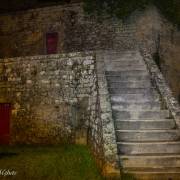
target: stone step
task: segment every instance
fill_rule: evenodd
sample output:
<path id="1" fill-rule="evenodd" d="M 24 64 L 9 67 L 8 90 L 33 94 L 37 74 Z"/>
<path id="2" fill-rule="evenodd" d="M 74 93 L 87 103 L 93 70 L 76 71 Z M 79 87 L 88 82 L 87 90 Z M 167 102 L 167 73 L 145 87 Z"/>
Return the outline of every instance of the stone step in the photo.
<path id="1" fill-rule="evenodd" d="M 117 120 L 128 120 L 132 119 L 136 120 L 136 119 L 140 120 L 143 119 L 141 120 L 148 119 L 148 120 L 155 119 L 165 119 L 170 117 L 170 114 L 168 110 L 163 110 L 157 111 L 159 110 L 153 111 L 155 110 L 150 111 L 152 110 L 135 111 L 114 111 L 113 109 L 113 118 Z"/>
<path id="2" fill-rule="evenodd" d="M 148 75 L 143 76 L 139 75 L 140 76 L 135 76 L 129 75 L 125 76 L 121 75 L 123 76 L 109 76 L 107 75 L 106 77 L 108 82 L 111 83 L 112 82 L 127 81 L 150 81 L 150 76 Z"/>
<path id="3" fill-rule="evenodd" d="M 120 59 L 129 59 L 127 60 L 131 59 L 132 60 L 134 58 L 139 59 L 137 58 L 142 58 L 143 60 L 142 55 L 138 52 L 130 52 L 130 51 L 134 50 L 132 49 L 131 48 L 129 52 L 127 51 L 122 50 L 124 49 L 119 50 L 122 52 L 114 53 L 116 52 L 112 53 L 110 52 L 106 54 L 104 54 L 104 57 L 107 57 L 111 59 L 119 58 Z M 115 44 L 116 48 L 118 44 L 119 45 L 123 43 L 124 39 L 122 39 L 122 42 L 118 43 L 118 41 L 116 46 Z M 129 44 L 130 44 L 134 41 L 130 41 Z M 128 47 L 127 45 L 126 47 Z"/>
<path id="4" fill-rule="evenodd" d="M 136 142 L 117 142 L 118 146 L 118 150 L 119 154 L 128 155 L 151 155 L 155 154 L 159 155 L 166 154 L 180 154 L 180 143 L 179 141 L 177 142 L 145 142 L 147 143 L 143 142 L 144 143 Z"/>
<path id="5" fill-rule="evenodd" d="M 156 168 L 158 167 L 153 168 L 153 167 L 146 168 L 142 167 L 138 167 L 138 168 L 133 167 L 131 168 L 125 168 L 124 167 L 123 172 L 129 173 L 127 172 L 131 173 L 135 173 L 138 172 L 138 173 L 142 172 L 142 173 L 144 172 L 149 173 L 147 172 L 152 173 L 153 173 L 153 174 L 158 172 L 159 173 L 163 173 L 161 172 L 168 173 L 173 173 L 180 172 L 180 167 L 162 167 Z"/>
<path id="6" fill-rule="evenodd" d="M 159 172 L 161 168 L 174 168 L 179 167 L 180 169 L 180 154 L 168 155 L 164 154 L 166 155 L 157 155 L 147 156 L 143 155 L 135 156 L 130 156 L 122 155 L 124 156 L 119 156 L 121 164 L 122 167 L 123 165 L 123 168 L 130 168 L 138 169 L 151 168 L 148 170 L 153 171 L 153 169 L 157 170 L 159 167 Z M 132 170 L 134 169 L 130 169 Z M 146 170 L 147 172 L 147 169 Z"/>
<path id="7" fill-rule="evenodd" d="M 152 86 L 150 82 L 151 81 L 118 81 L 120 82 L 116 82 L 110 83 L 108 84 L 108 88 L 151 88 Z"/>
<path id="8" fill-rule="evenodd" d="M 159 102 L 160 104 L 159 99 L 155 99 L 151 100 L 147 99 L 140 99 L 137 101 L 131 99 L 129 100 L 124 101 L 120 101 L 119 97 L 118 99 L 119 96 L 112 95 L 111 98 L 111 104 L 115 105 L 113 104 L 119 105 L 117 104 L 126 103 L 130 104 L 134 105 L 132 104 L 142 103 L 153 104 Z"/>
<path id="9" fill-rule="evenodd" d="M 115 62 L 118 58 L 121 62 L 121 60 L 125 61 L 126 59 L 127 61 L 134 60 L 138 60 L 143 61 L 143 59 L 141 55 L 137 53 L 133 54 L 134 53 L 118 53 L 110 54 L 111 53 L 104 55 L 105 62 L 107 60 L 111 61 L 111 62 L 115 60 Z"/>
<path id="10" fill-rule="evenodd" d="M 163 119 L 161 120 L 127 120 L 115 121 L 115 128 L 118 130 L 146 130 L 155 129 L 153 130 L 158 129 L 156 130 L 165 129 L 174 129 L 176 126 L 175 121 L 172 119 Z"/>
<path id="11" fill-rule="evenodd" d="M 122 67 L 127 68 L 136 68 L 134 69 L 142 67 L 142 69 L 146 69 L 146 65 L 141 61 L 135 60 L 128 61 L 124 60 L 126 61 L 118 61 L 118 59 L 115 61 L 109 62 L 105 62 L 106 67 L 117 67 L 124 68 Z M 134 63 L 132 62 L 134 61 Z"/>
<path id="12" fill-rule="evenodd" d="M 122 34 L 129 34 L 137 32 L 135 31 L 137 30 L 133 27 L 134 28 L 129 27 L 124 29 L 123 27 L 120 31 L 119 29 L 118 32 L 121 32 L 116 35 L 118 36 Z"/>
<path id="13" fill-rule="evenodd" d="M 129 55 L 133 56 L 140 55 L 140 52 L 137 50 L 129 50 L 123 51 L 125 50 L 121 51 L 119 51 L 113 50 L 115 51 L 111 50 L 112 51 L 106 50 L 108 51 L 103 51 L 104 56 L 110 56 L 110 57 L 114 55 L 124 56 L 125 55 Z"/>
<path id="14" fill-rule="evenodd" d="M 126 180 L 126 177 L 130 180 L 179 180 L 180 173 L 178 172 L 165 172 L 167 171 L 161 172 L 149 172 L 142 171 L 138 172 L 128 172 L 126 176 L 126 173 L 124 171 L 123 175 L 124 173 L 123 178 L 124 176 Z"/>
<path id="15" fill-rule="evenodd" d="M 132 50 L 132 49 L 128 51 L 123 50 L 117 51 L 108 51 L 110 52 L 106 51 L 106 53 L 104 50 L 103 55 L 107 56 L 111 56 L 109 57 L 117 55 L 120 56 L 133 56 L 133 57 L 137 56 L 141 56 L 140 52 L 136 50 Z"/>
<path id="16" fill-rule="evenodd" d="M 143 58 L 141 56 L 137 56 L 136 54 L 136 56 L 130 55 L 118 55 L 108 56 L 108 55 L 105 57 L 103 57 L 105 64 L 110 64 L 114 62 L 120 62 L 118 63 L 125 62 L 130 62 L 134 61 L 134 65 L 136 61 L 137 62 L 139 63 L 137 64 L 141 63 L 139 64 L 144 64 Z"/>
<path id="17" fill-rule="evenodd" d="M 135 59 L 131 60 L 133 59 L 128 60 L 126 59 L 116 58 L 112 61 L 113 60 L 105 61 L 105 65 L 110 66 L 108 65 L 117 66 L 115 65 L 120 66 L 133 66 L 142 65 L 146 67 L 144 62 L 139 60 L 140 59 Z"/>
<path id="18" fill-rule="evenodd" d="M 115 39 L 117 40 L 121 40 L 121 38 L 129 38 L 129 37 L 133 38 L 134 36 L 134 32 L 128 33 L 125 32 L 121 34 L 120 32 L 118 35 L 116 35 Z"/>
<path id="19" fill-rule="evenodd" d="M 151 142 L 168 141 L 175 141 L 180 140 L 180 133 L 176 130 L 116 130 L 116 133 L 117 141 L 132 142 Z"/>
<path id="20" fill-rule="evenodd" d="M 123 71 L 125 72 L 121 71 L 105 71 L 106 76 L 119 76 L 123 77 L 130 76 L 136 76 L 134 77 L 139 76 L 137 77 L 141 76 L 145 76 L 149 75 L 148 72 L 149 71 L 143 70 L 133 70 L 131 71 Z"/>
<path id="21" fill-rule="evenodd" d="M 155 101 L 139 102 L 140 101 L 136 102 L 123 102 L 115 101 L 111 101 L 113 111 L 114 110 L 124 110 L 124 109 L 128 111 L 131 110 L 145 110 L 143 109 L 150 110 L 160 110 L 161 107 L 159 106 L 161 106 L 159 101 L 153 102 Z"/>
<path id="22" fill-rule="evenodd" d="M 139 101 L 139 99 L 145 99 L 149 100 L 158 99 L 159 97 L 160 96 L 156 93 L 150 92 L 145 94 L 141 93 L 141 94 L 139 93 L 135 94 L 137 93 L 131 94 L 112 94 L 112 92 L 110 92 L 110 96 L 113 97 L 115 95 L 118 99 L 119 101 L 123 101 L 123 102 L 131 100 L 135 101 Z"/>
<path id="23" fill-rule="evenodd" d="M 121 72 L 128 71 L 133 71 L 138 70 L 136 71 L 141 70 L 145 70 L 146 72 L 146 67 L 144 65 L 140 65 L 128 66 L 112 65 L 111 64 L 105 67 L 106 69 L 106 71 L 123 71 Z"/>
<path id="24" fill-rule="evenodd" d="M 122 50 L 123 51 L 124 50 L 128 50 L 126 49 L 132 50 L 137 49 L 137 41 L 136 43 L 135 39 L 131 39 L 130 42 L 129 40 L 127 44 L 124 44 L 127 42 L 127 38 L 122 39 L 121 37 L 121 40 L 116 39 L 116 38 L 115 36 L 115 41 L 116 41 L 113 46 L 113 49 Z"/>
<path id="25" fill-rule="evenodd" d="M 156 95 L 154 94 L 158 95 L 158 93 L 154 90 L 156 89 L 149 87 L 151 88 L 108 88 L 110 94 L 115 94 L 119 95 L 124 94 L 144 94 L 151 95 L 149 94 Z"/>
<path id="26" fill-rule="evenodd" d="M 113 38 L 116 40 L 121 40 L 122 39 L 126 41 L 127 43 L 127 38 L 129 43 L 129 41 L 133 41 L 135 36 L 135 32 L 133 31 L 127 31 L 129 32 L 123 31 L 121 31 L 115 34 L 117 35 Z"/>
<path id="27" fill-rule="evenodd" d="M 137 172 L 139 171 L 133 172 L 128 172 L 128 179 L 133 180 L 179 180 L 180 178 L 179 179 L 180 175 L 180 172 L 176 172 L 176 171 L 169 172 L 164 170 L 165 171 L 157 172 L 159 171 L 153 172 L 147 172 L 143 171 Z"/>

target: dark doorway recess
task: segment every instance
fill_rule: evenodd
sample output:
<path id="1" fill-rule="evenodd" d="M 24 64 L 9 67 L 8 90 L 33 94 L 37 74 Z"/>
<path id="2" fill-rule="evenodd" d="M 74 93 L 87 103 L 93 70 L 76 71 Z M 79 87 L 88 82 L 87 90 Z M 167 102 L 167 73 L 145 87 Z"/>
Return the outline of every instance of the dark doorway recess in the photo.
<path id="1" fill-rule="evenodd" d="M 47 33 L 46 36 L 46 53 L 49 54 L 56 54 L 57 52 L 58 38 L 58 33 L 56 32 L 52 32 L 54 33 Z"/>
<path id="2" fill-rule="evenodd" d="M 0 103 L 0 144 L 9 144 L 10 138 L 10 122 L 11 108 L 11 104 L 7 103 Z"/>

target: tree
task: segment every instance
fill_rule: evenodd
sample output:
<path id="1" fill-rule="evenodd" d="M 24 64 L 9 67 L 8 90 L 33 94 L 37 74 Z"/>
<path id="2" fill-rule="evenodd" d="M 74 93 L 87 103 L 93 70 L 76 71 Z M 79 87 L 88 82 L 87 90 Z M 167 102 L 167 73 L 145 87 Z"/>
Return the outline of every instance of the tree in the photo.
<path id="1" fill-rule="evenodd" d="M 167 18 L 174 23 L 180 26 L 180 0 L 158 0 L 156 1 L 154 0 L 154 3 Z"/>
<path id="2" fill-rule="evenodd" d="M 157 6 L 164 15 L 170 20 L 176 24 L 180 25 L 180 0 L 84 0 L 84 7 L 85 11 L 89 14 L 95 14 L 99 16 L 104 14 L 108 14 L 108 15 L 117 17 L 122 19 L 128 17 L 133 11 L 143 9 L 147 7 L 148 5 L 152 3 Z"/>

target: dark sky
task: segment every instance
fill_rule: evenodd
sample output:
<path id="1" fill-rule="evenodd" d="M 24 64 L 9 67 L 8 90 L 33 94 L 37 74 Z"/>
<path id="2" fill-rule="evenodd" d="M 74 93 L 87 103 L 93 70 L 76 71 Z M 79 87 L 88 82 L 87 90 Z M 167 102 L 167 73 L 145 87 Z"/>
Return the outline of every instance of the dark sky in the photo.
<path id="1" fill-rule="evenodd" d="M 78 2 L 81 0 L 0 0 L 0 13 L 6 13 L 15 11 L 28 9 L 33 8 L 45 6 L 50 5 L 57 4 L 61 4 L 68 3 L 72 1 L 73 2 Z"/>

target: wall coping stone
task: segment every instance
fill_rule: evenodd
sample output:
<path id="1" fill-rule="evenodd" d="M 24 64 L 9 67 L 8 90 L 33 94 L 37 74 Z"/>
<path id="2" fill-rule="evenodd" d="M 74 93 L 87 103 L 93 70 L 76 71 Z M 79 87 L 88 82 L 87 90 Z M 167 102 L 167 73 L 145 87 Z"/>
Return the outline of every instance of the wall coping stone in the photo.
<path id="1" fill-rule="evenodd" d="M 81 52 L 65 53 L 58 54 L 44 55 L 29 56 L 25 56 L 10 58 L 6 58 L 0 59 L 0 63 L 4 63 L 15 62 L 20 61 L 37 60 L 54 59 L 61 59 L 70 58 L 83 57 L 81 58 L 86 57 L 88 57 L 88 59 L 92 59 L 93 60 L 94 53 L 92 51 L 88 51 L 86 52 Z"/>

